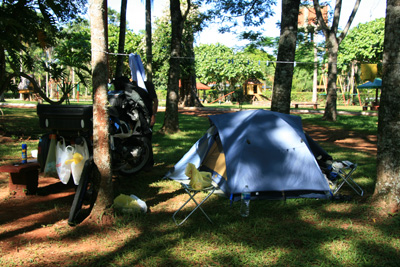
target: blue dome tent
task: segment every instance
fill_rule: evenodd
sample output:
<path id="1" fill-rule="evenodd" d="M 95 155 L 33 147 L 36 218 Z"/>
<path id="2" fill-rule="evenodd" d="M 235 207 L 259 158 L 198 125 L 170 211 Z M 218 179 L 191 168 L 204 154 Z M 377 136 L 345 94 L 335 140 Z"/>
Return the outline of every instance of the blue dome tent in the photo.
<path id="1" fill-rule="evenodd" d="M 211 126 L 202 138 L 200 138 L 165 177 L 176 180 L 184 180 L 189 178 L 185 174 L 185 169 L 188 163 L 193 163 L 199 170 L 211 172 L 214 181 L 227 196 L 235 200 L 239 199 L 242 190 L 247 184 L 252 194 L 252 198 L 286 198 L 301 197 L 324 198 L 330 197 L 330 190 L 328 182 L 317 162 L 317 158 L 332 159 L 325 151 L 303 131 L 301 117 L 263 110 L 250 110 L 210 116 Z"/>

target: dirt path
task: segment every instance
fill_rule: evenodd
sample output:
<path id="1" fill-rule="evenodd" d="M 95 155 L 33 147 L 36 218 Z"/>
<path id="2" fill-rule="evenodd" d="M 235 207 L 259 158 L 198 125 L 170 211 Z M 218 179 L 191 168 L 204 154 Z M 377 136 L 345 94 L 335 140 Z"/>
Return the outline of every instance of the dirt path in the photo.
<path id="1" fill-rule="evenodd" d="M 361 134 L 350 131 L 343 131 L 319 126 L 304 124 L 303 128 L 315 141 L 320 142 L 329 142 L 341 147 L 354 149 L 354 150 L 368 153 L 372 155 L 376 155 L 377 151 L 377 135 L 371 135 Z"/>

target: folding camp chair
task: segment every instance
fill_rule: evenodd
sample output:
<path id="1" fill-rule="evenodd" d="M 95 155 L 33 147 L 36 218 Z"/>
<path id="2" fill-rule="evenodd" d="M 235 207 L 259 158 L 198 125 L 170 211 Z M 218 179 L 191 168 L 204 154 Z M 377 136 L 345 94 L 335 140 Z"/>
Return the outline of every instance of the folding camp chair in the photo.
<path id="1" fill-rule="evenodd" d="M 353 180 L 351 176 L 356 169 L 357 168 L 357 164 L 355 164 L 349 161 L 335 161 L 332 165 L 333 173 L 337 173 L 337 185 L 333 192 L 334 195 L 339 191 L 344 184 L 345 183 L 347 183 L 358 195 L 363 196 L 363 189 Z"/>
<path id="2" fill-rule="evenodd" d="M 180 184 L 189 196 L 189 199 L 174 213 L 172 217 L 175 223 L 179 226 L 183 224 L 197 209 L 200 209 L 202 212 L 211 223 L 213 223 L 211 219 L 209 217 L 201 207 L 202 204 L 214 193 L 217 188 L 216 186 L 212 185 L 206 188 L 200 189 L 202 190 L 197 190 L 193 189 L 190 185 L 183 183 Z M 179 223 L 177 222 L 175 218 L 176 214 L 186 206 L 190 201 L 191 200 L 195 201 L 196 207 Z M 199 203 L 194 199 L 195 195 L 202 191 L 204 192 L 208 192 L 207 196 Z"/>

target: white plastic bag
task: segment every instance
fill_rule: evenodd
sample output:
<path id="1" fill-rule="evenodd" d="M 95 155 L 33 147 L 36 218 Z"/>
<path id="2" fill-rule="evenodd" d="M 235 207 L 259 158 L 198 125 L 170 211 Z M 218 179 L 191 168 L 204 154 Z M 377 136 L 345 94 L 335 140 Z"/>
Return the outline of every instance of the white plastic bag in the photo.
<path id="1" fill-rule="evenodd" d="M 44 171 L 44 175 L 47 177 L 57 177 L 56 160 L 56 138 L 57 138 L 56 134 L 50 134 L 49 139 L 50 137 L 50 143 L 47 156 L 46 159 Z"/>
<path id="2" fill-rule="evenodd" d="M 57 173 L 59 178 L 62 183 L 67 184 L 70 178 L 71 174 L 71 166 L 68 162 L 68 160 L 72 159 L 74 148 L 71 146 L 66 146 L 65 141 L 65 140 L 62 136 L 62 141 L 58 141 L 56 147 L 56 165 Z"/>
<path id="3" fill-rule="evenodd" d="M 147 207 L 146 203 L 133 194 L 129 196 L 128 195 L 120 194 L 119 196 L 114 199 L 114 207 L 124 213 L 146 213 L 147 211 Z"/>
<path id="4" fill-rule="evenodd" d="M 78 185 L 80 180 L 83 169 L 85 163 L 89 158 L 89 153 L 87 144 L 85 139 L 83 137 L 83 141 L 82 145 L 75 144 L 75 150 L 72 159 L 71 167 L 72 173 L 73 178 L 75 185 Z"/>
<path id="5" fill-rule="evenodd" d="M 138 204 L 139 205 L 142 212 L 145 213 L 147 212 L 147 207 L 146 203 L 142 200 L 140 199 L 136 196 L 132 194 L 130 196 L 131 198 L 136 200 Z"/>

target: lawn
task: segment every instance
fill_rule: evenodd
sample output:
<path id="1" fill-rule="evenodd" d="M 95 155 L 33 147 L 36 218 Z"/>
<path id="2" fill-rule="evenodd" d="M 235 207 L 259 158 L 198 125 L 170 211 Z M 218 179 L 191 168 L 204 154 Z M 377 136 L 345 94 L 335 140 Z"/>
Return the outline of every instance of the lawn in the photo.
<path id="1" fill-rule="evenodd" d="M 200 212 L 196 212 L 182 226 L 177 227 L 171 218 L 173 213 L 187 198 L 177 182 L 161 179 L 167 170 L 175 164 L 208 127 L 208 118 L 179 114 L 181 132 L 171 135 L 162 135 L 157 132 L 162 124 L 164 113 L 159 111 L 153 141 L 156 164 L 151 172 L 143 172 L 131 178 L 120 178 L 115 180 L 115 194 L 134 194 L 146 201 L 150 213 L 131 215 L 115 213 L 115 224 L 111 227 L 91 227 L 85 224 L 70 228 L 66 223 L 73 194 L 73 189 L 65 187 L 67 194 L 61 195 L 51 191 L 45 196 L 32 196 L 24 200 L 15 199 L 4 194 L 7 190 L 7 181 L 4 176 L 0 177 L 0 189 L 3 193 L 0 202 L 0 265 L 5 266 L 303 266 L 397 266 L 400 255 L 399 217 L 380 218 L 377 214 L 378 210 L 370 204 L 376 178 L 376 154 L 361 150 L 358 145 L 343 146 L 342 142 L 335 142 L 330 138 L 321 138 L 319 142 L 335 159 L 348 159 L 360 165 L 353 177 L 363 188 L 366 194 L 361 198 L 345 186 L 341 193 L 351 196 L 350 200 L 289 199 L 272 201 L 267 200 L 251 201 L 249 218 L 242 218 L 239 213 L 240 202 L 231 204 L 225 196 L 213 195 L 203 206 L 215 224 L 210 224 Z M 0 146 L 1 164 L 11 160 L 19 160 L 21 143 L 26 142 L 32 150 L 43 130 L 38 128 L 38 120 L 33 109 L 2 108 L 5 115 L 1 118 L 1 134 L 12 139 Z M 337 123 L 322 122 L 320 114 L 303 114 L 303 124 L 320 128 L 327 137 L 337 134 L 344 136 L 376 136 L 377 126 L 377 116 L 340 116 Z"/>

